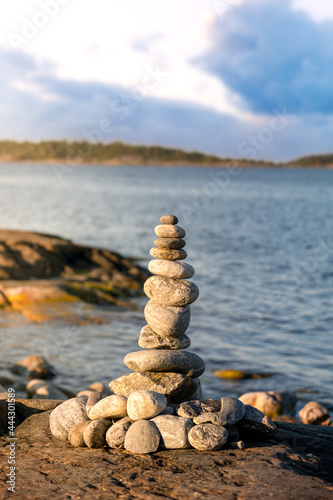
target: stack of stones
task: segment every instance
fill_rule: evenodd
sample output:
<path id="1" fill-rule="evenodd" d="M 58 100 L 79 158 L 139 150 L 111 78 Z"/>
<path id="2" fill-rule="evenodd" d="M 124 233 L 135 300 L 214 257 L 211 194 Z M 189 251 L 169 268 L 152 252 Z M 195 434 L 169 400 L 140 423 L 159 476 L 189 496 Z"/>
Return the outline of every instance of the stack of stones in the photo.
<path id="1" fill-rule="evenodd" d="M 131 352 L 125 357 L 124 362 L 134 373 L 119 378 L 110 382 L 110 388 L 114 393 L 127 397 L 134 391 L 143 389 L 157 392 L 165 395 L 169 403 L 178 403 L 188 400 L 198 399 L 202 397 L 200 384 L 198 377 L 205 371 L 205 362 L 193 352 L 185 351 L 191 344 L 190 338 L 185 333 L 190 323 L 190 305 L 198 298 L 199 292 L 198 287 L 192 282 L 186 280 L 193 276 L 195 271 L 192 266 L 182 261 L 188 256 L 183 248 L 185 244 L 185 230 L 176 225 L 179 219 L 172 215 L 166 215 L 160 218 L 161 225 L 155 227 L 155 232 L 158 237 L 154 242 L 156 246 L 149 252 L 155 259 L 150 262 L 148 268 L 154 275 L 145 282 L 144 291 L 149 299 L 144 312 L 147 325 L 143 327 L 138 344 L 145 350 Z"/>

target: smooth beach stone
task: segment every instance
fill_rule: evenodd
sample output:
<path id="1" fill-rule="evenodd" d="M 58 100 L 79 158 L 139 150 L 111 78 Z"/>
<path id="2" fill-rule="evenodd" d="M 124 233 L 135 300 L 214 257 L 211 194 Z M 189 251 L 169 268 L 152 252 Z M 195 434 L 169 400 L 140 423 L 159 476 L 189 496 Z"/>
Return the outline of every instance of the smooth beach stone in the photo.
<path id="1" fill-rule="evenodd" d="M 199 297 L 199 290 L 196 284 L 190 281 L 178 280 L 157 276 L 151 276 L 146 281 L 144 285 L 144 293 L 152 300 L 165 306 L 174 306 L 181 307 L 193 303 Z"/>
<path id="2" fill-rule="evenodd" d="M 95 391 L 92 391 L 90 395 L 86 404 L 86 408 L 87 414 L 88 414 L 92 407 L 100 401 L 106 397 L 103 393 Z"/>
<path id="3" fill-rule="evenodd" d="M 219 412 L 221 408 L 221 403 L 219 400 L 209 399 L 204 399 L 200 400 L 193 400 L 184 402 L 180 404 L 177 410 L 178 415 L 183 417 L 192 418 L 192 419 L 204 413 L 211 412 Z"/>
<path id="4" fill-rule="evenodd" d="M 203 413 L 200 415 L 196 417 L 194 417 L 193 422 L 196 424 L 211 423 L 215 425 L 219 425 L 224 426 L 225 424 L 225 419 L 223 415 L 219 412 L 206 412 L 208 413 Z"/>
<path id="5" fill-rule="evenodd" d="M 110 388 L 114 393 L 123 395 L 127 397 L 133 392 L 139 390 L 150 390 L 165 395 L 169 403 L 177 403 L 191 399 L 194 393 L 196 392 L 198 385 L 193 379 L 184 375 L 177 373 L 167 373 L 150 372 L 146 373 L 132 373 L 118 378 L 110 382 Z"/>
<path id="6" fill-rule="evenodd" d="M 187 351 L 163 350 L 154 350 L 145 350 L 132 352 L 127 354 L 124 359 L 125 365 L 133 371 L 142 373 L 143 372 L 172 372 L 181 373 L 190 377 L 198 377 L 205 371 L 205 362 L 197 354 Z"/>
<path id="7" fill-rule="evenodd" d="M 161 449 L 185 449 L 190 448 L 190 444 L 188 440 L 188 434 L 190 430 L 193 426 L 191 419 L 170 415 L 159 415 L 151 420 L 157 427 L 159 431 L 161 436 L 160 445 Z"/>
<path id="8" fill-rule="evenodd" d="M 68 440 L 74 448 L 75 447 L 86 447 L 86 443 L 85 442 L 83 436 L 84 431 L 86 428 L 91 422 L 90 420 L 86 420 L 88 421 L 78 423 L 71 428 L 68 435 Z"/>
<path id="9" fill-rule="evenodd" d="M 176 216 L 172 215 L 165 215 L 160 218 L 161 225 L 162 224 L 167 224 L 176 225 L 178 222 L 178 218 Z"/>
<path id="10" fill-rule="evenodd" d="M 227 441 L 228 437 L 228 431 L 223 427 L 219 425 L 215 425 L 208 423 L 210 424 L 204 424 L 196 425 L 189 431 L 188 438 L 191 445 L 194 448 L 201 451 L 208 451 L 217 450 L 221 448 Z"/>
<path id="11" fill-rule="evenodd" d="M 181 249 L 186 245 L 186 241 L 184 239 L 178 238 L 158 238 L 154 241 L 154 245 L 159 248 L 164 248 L 173 250 L 177 250 Z"/>
<path id="12" fill-rule="evenodd" d="M 161 259 L 172 261 L 183 260 L 187 257 L 187 255 L 186 251 L 182 249 L 176 250 L 172 250 L 165 248 L 161 248 L 153 247 L 150 251 L 150 255 L 156 258 Z"/>
<path id="13" fill-rule="evenodd" d="M 140 339 L 139 337 L 138 345 L 144 349 L 164 349 L 179 350 L 188 348 L 191 344 L 190 338 L 184 333 L 180 337 L 176 338 L 170 337 L 164 337 L 160 336 L 153 331 L 148 324 L 141 329 L 140 335 Z"/>
<path id="14" fill-rule="evenodd" d="M 187 279 L 192 277 L 195 273 L 194 268 L 190 265 L 184 262 L 180 262 L 158 259 L 154 259 L 148 263 L 148 268 L 151 273 L 156 274 L 160 276 L 175 279 Z"/>
<path id="15" fill-rule="evenodd" d="M 162 394 L 153 391 L 145 390 L 141 390 L 133 392 L 129 396 L 127 402 L 127 412 L 129 417 L 134 421 L 144 419 L 150 419 L 158 415 L 165 409 L 167 405 L 167 401 L 166 397 Z"/>
<path id="16" fill-rule="evenodd" d="M 273 422 L 265 415 L 259 410 L 249 405 L 245 405 L 245 415 L 242 420 L 240 420 L 237 426 L 241 434 L 247 434 L 250 436 L 254 435 L 264 439 L 266 438 L 268 439 L 276 434 L 277 430 L 277 425 Z"/>
<path id="17" fill-rule="evenodd" d="M 99 419 L 91 422 L 86 428 L 83 433 L 83 437 L 84 441 L 89 448 L 102 448 L 106 443 L 106 433 L 109 428 L 112 424 L 112 421 L 108 419 Z"/>
<path id="18" fill-rule="evenodd" d="M 224 422 L 220 425 L 234 425 L 240 421 L 244 417 L 246 410 L 245 405 L 239 400 L 235 398 L 227 397 L 222 397 L 221 400 L 221 411 L 220 409 L 221 419 L 222 417 Z"/>
<path id="19" fill-rule="evenodd" d="M 187 235 L 184 229 L 178 226 L 174 225 L 166 225 L 162 224 L 164 225 L 157 225 L 154 230 L 155 230 L 155 234 L 159 237 L 166 238 L 183 238 Z"/>
<path id="20" fill-rule="evenodd" d="M 111 419 L 122 418 L 127 416 L 127 398 L 121 395 L 115 395 L 108 396 L 97 402 L 90 410 L 88 414 L 89 418 L 92 420 L 107 418 Z"/>
<path id="21" fill-rule="evenodd" d="M 85 402 L 80 398 L 72 398 L 62 403 L 53 410 L 50 415 L 50 420 L 49 422 L 52 435 L 57 438 L 62 440 L 66 440 L 68 438 L 68 434 L 70 430 L 75 424 L 89 420 L 87 415 Z"/>
<path id="22" fill-rule="evenodd" d="M 140 454 L 151 453 L 155 452 L 158 448 L 160 443 L 160 435 L 158 430 L 155 424 L 147 420 L 138 420 L 131 425 L 126 433 L 124 445 L 125 449 L 131 452 Z"/>
<path id="23" fill-rule="evenodd" d="M 126 434 L 129 428 L 132 424 L 132 420 L 128 417 L 125 417 L 113 424 L 107 431 L 105 436 L 107 444 L 110 448 L 120 449 L 124 449 L 124 443 Z"/>
<path id="24" fill-rule="evenodd" d="M 179 307 L 169 306 L 163 306 L 150 299 L 145 307 L 144 312 L 145 318 L 148 324 L 153 330 L 157 334 L 164 337 L 179 337 L 186 331 L 189 326 L 191 313 L 190 306 Z"/>

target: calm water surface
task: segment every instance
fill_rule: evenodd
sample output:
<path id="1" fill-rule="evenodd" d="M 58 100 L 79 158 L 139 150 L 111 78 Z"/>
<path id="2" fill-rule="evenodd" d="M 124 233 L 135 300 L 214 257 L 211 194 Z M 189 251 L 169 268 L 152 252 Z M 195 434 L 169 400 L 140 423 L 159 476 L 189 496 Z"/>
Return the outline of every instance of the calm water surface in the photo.
<path id="1" fill-rule="evenodd" d="M 295 390 L 300 399 L 299 406 L 308 400 L 316 399 L 333 409 L 333 170 L 315 170 L 244 169 L 237 172 L 210 168 L 94 167 L 77 167 L 60 178 L 50 165 L 0 165 L 0 227 L 57 234 L 85 244 L 103 246 L 140 259 L 143 265 L 147 264 L 154 237 L 153 229 L 162 213 L 176 213 L 187 232 L 187 261 L 197 269 L 194 279 L 200 289 L 200 298 L 192 307 L 192 319 L 189 331 L 192 341 L 191 349 L 206 360 L 207 368 L 202 380 L 205 397 L 218 397 L 222 394 L 237 395 L 250 390 Z M 139 299 L 137 311 L 108 313 L 110 321 L 104 325 L 71 326 L 57 323 L 39 324 L 30 323 L 16 315 L 0 315 L 1 338 L 0 347 L 2 368 L 28 354 L 41 354 L 47 356 L 60 372 L 57 382 L 77 390 L 96 380 L 107 381 L 129 372 L 122 362 L 125 353 L 136 349 L 140 329 L 144 325 L 143 310 L 146 299 Z M 212 370 L 232 368 L 273 374 L 270 378 L 240 381 L 225 381 L 214 377 Z"/>

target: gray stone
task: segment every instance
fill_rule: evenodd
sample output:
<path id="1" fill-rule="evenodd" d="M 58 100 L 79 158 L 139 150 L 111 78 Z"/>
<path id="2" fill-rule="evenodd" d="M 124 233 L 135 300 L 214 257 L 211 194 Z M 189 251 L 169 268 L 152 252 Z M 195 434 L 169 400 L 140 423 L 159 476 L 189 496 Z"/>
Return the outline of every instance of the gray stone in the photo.
<path id="1" fill-rule="evenodd" d="M 77 423 L 84 422 L 89 419 L 87 415 L 85 403 L 81 398 L 74 398 L 63 402 L 52 411 L 50 415 L 50 429 L 53 436 L 59 439 L 64 440 L 68 439 L 68 434 L 71 428 Z"/>
<path id="2" fill-rule="evenodd" d="M 145 350 L 132 352 L 127 354 L 124 359 L 125 365 L 133 371 L 138 372 L 171 372 L 180 373 L 192 377 L 198 377 L 205 371 L 205 363 L 199 356 L 194 353 L 187 351 L 163 350 L 158 350 L 152 349 L 150 350 Z"/>
<path id="3" fill-rule="evenodd" d="M 178 223 L 178 219 L 176 216 L 172 215 L 165 215 L 160 217 L 160 223 L 164 225 L 164 224 L 168 224 L 175 225 Z"/>
<path id="4" fill-rule="evenodd" d="M 219 425 L 224 426 L 226 425 L 224 416 L 219 412 L 206 412 L 208 413 L 203 413 L 200 415 L 196 417 L 194 417 L 193 422 L 196 424 L 211 423 L 215 425 Z"/>
<path id="5" fill-rule="evenodd" d="M 174 225 L 167 225 L 161 224 L 163 225 L 157 225 L 155 228 L 155 233 L 158 237 L 167 238 L 183 238 L 187 235 L 184 229 L 178 226 Z"/>
<path id="6" fill-rule="evenodd" d="M 84 431 L 86 428 L 91 422 L 90 420 L 86 420 L 88 421 L 78 423 L 71 428 L 68 435 L 68 440 L 71 444 L 72 446 L 77 447 L 86 447 L 86 444 L 84 440 L 83 435 Z"/>
<path id="7" fill-rule="evenodd" d="M 141 330 L 140 337 L 138 342 L 139 346 L 145 349 L 164 349 L 179 350 L 188 348 L 191 344 L 190 338 L 184 333 L 180 337 L 176 338 L 170 337 L 163 337 L 157 334 L 153 331 L 149 325 L 145 325 Z"/>
<path id="8" fill-rule="evenodd" d="M 167 306 L 163 306 L 151 300 L 150 299 L 144 310 L 145 317 L 148 324 L 156 334 L 166 337 L 178 337 L 186 331 L 190 323 L 190 306 L 179 307 Z"/>
<path id="9" fill-rule="evenodd" d="M 253 436 L 257 436 L 264 439 L 266 438 L 268 439 L 276 434 L 277 430 L 277 426 L 265 415 L 259 410 L 249 405 L 245 405 L 245 415 L 242 420 L 240 420 L 237 426 L 241 434 Z"/>
<path id="10" fill-rule="evenodd" d="M 156 425 L 152 422 L 145 420 L 138 420 L 131 425 L 126 433 L 124 445 L 125 449 L 131 452 L 136 453 L 143 454 L 156 452 L 158 448 L 160 443 L 160 435 Z"/>
<path id="11" fill-rule="evenodd" d="M 106 433 L 109 428 L 112 424 L 112 420 L 106 419 L 100 419 L 92 421 L 85 429 L 83 433 L 83 437 L 84 441 L 89 448 L 102 448 L 106 443 Z"/>
<path id="12" fill-rule="evenodd" d="M 102 392 L 95 391 L 91 391 L 91 393 L 88 398 L 88 400 L 86 404 L 86 408 L 87 414 L 88 414 L 92 407 L 100 401 L 106 397 Z"/>
<path id="13" fill-rule="evenodd" d="M 224 422 L 220 425 L 225 425 L 227 426 L 234 425 L 238 422 L 244 417 L 245 413 L 245 405 L 239 400 L 235 398 L 227 397 L 221 397 L 221 408 L 220 412 Z"/>
<path id="14" fill-rule="evenodd" d="M 199 290 L 196 284 L 190 281 L 178 280 L 157 276 L 152 276 L 147 279 L 144 285 L 144 293 L 152 300 L 165 306 L 175 306 L 179 307 L 188 305 L 194 302 L 199 297 Z"/>
<path id="15" fill-rule="evenodd" d="M 173 249 L 177 250 L 183 248 L 186 244 L 185 240 L 180 238 L 158 238 L 154 241 L 154 245 L 159 248 L 164 248 Z"/>
<path id="16" fill-rule="evenodd" d="M 190 430 L 193 426 L 191 419 L 170 415 L 160 415 L 150 420 L 155 423 L 159 431 L 161 436 L 160 447 L 163 449 L 183 449 L 190 448 L 190 444 L 188 440 L 188 434 Z"/>
<path id="17" fill-rule="evenodd" d="M 127 416 L 127 398 L 121 395 L 115 395 L 108 396 L 99 401 L 92 407 L 88 413 L 88 415 L 91 420 L 102 419 L 106 418 L 111 419 L 123 418 L 123 417 Z"/>
<path id="18" fill-rule="evenodd" d="M 219 425 L 215 425 L 208 423 L 210 424 L 204 424 L 196 425 L 189 431 L 188 438 L 190 443 L 192 447 L 198 450 L 203 451 L 217 450 L 221 448 L 227 441 L 228 437 L 228 431 L 223 427 Z"/>
<path id="19" fill-rule="evenodd" d="M 134 373 L 120 377 L 110 382 L 110 388 L 114 393 L 123 395 L 127 397 L 133 392 L 139 390 L 151 390 L 165 395 L 169 403 L 178 403 L 189 399 L 193 399 L 192 395 L 196 392 L 198 385 L 192 378 L 178 373 L 170 373 L 149 372 L 145 373 Z"/>
<path id="20" fill-rule="evenodd" d="M 125 437 L 128 430 L 132 423 L 132 421 L 129 417 L 125 417 L 115 423 L 107 430 L 106 435 L 106 440 L 107 444 L 110 448 L 123 449 L 124 447 Z"/>
<path id="21" fill-rule="evenodd" d="M 148 264 L 148 268 L 150 272 L 157 275 L 174 279 L 184 279 L 191 278 L 195 273 L 194 268 L 190 265 L 184 262 L 180 262 L 158 259 L 153 259 Z"/>
<path id="22" fill-rule="evenodd" d="M 177 410 L 178 415 L 183 417 L 190 418 L 195 418 L 203 413 L 212 412 L 219 412 L 221 408 L 221 403 L 219 400 L 209 399 L 204 399 L 200 400 L 193 400 L 184 402 L 180 404 Z"/>
<path id="23" fill-rule="evenodd" d="M 127 411 L 128 415 L 133 421 L 145 419 L 150 419 L 158 415 L 165 409 L 167 405 L 167 401 L 166 397 L 162 394 L 153 391 L 145 390 L 139 390 L 130 394 L 127 401 Z"/>
<path id="24" fill-rule="evenodd" d="M 174 261 L 183 260 L 187 257 L 187 255 L 186 251 L 182 249 L 176 250 L 169 250 L 171 249 L 153 247 L 150 251 L 150 255 L 158 259 L 162 259 L 170 261 Z"/>

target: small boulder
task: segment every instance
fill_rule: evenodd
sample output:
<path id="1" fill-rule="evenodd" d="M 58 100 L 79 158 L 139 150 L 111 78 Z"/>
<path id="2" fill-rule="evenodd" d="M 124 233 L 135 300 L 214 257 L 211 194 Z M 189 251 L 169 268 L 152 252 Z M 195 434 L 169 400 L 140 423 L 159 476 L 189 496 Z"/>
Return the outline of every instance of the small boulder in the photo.
<path id="1" fill-rule="evenodd" d="M 88 415 L 91 420 L 104 419 L 104 418 L 113 419 L 122 418 L 127 416 L 127 398 L 123 396 L 119 395 L 112 395 L 104 398 L 99 401 L 89 410 Z"/>
<path id="2" fill-rule="evenodd" d="M 158 448 L 160 443 L 160 435 L 156 425 L 152 422 L 147 420 L 138 420 L 131 425 L 126 433 L 124 445 L 125 449 L 131 452 L 141 454 L 151 453 L 156 452 Z"/>
<path id="3" fill-rule="evenodd" d="M 304 424 L 309 424 L 326 426 L 330 425 L 331 420 L 327 409 L 317 402 L 315 401 L 310 401 L 299 411 L 299 415 L 301 419 Z"/>
<path id="4" fill-rule="evenodd" d="M 250 392 L 242 395 L 238 398 L 246 405 L 249 405 L 256 408 L 262 412 L 270 418 L 273 418 L 282 413 L 281 400 L 279 400 L 274 392 Z"/>
<path id="5" fill-rule="evenodd" d="M 49 379 L 53 378 L 56 374 L 55 370 L 43 357 L 39 356 L 27 356 L 14 364 L 11 368 L 12 373 L 16 374 L 30 378 Z"/>
<path id="6" fill-rule="evenodd" d="M 167 405 L 167 401 L 166 397 L 162 394 L 153 391 L 145 390 L 134 391 L 128 398 L 127 403 L 127 413 L 130 418 L 134 421 L 145 419 L 149 419 L 154 417 L 161 413 L 165 409 Z"/>
<path id="7" fill-rule="evenodd" d="M 67 440 L 68 436 L 70 430 L 75 424 L 89 420 L 86 410 L 85 402 L 80 398 L 74 398 L 63 402 L 52 411 L 50 415 L 50 420 L 49 422 L 52 435 L 57 438 L 63 440 Z"/>
<path id="8" fill-rule="evenodd" d="M 189 431 L 188 438 L 191 445 L 194 448 L 201 451 L 208 451 L 217 450 L 221 448 L 227 441 L 228 437 L 228 431 L 224 427 L 209 423 L 205 424 L 196 425 Z"/>
<path id="9" fill-rule="evenodd" d="M 132 424 L 132 420 L 129 417 L 125 417 L 115 423 L 107 430 L 106 435 L 106 440 L 107 444 L 110 448 L 123 449 L 124 447 L 125 437 L 127 432 L 129 428 Z"/>
<path id="10" fill-rule="evenodd" d="M 106 433 L 112 424 L 112 420 L 104 419 L 93 420 L 85 429 L 83 433 L 83 438 L 86 445 L 90 448 L 102 448 L 106 443 Z"/>

